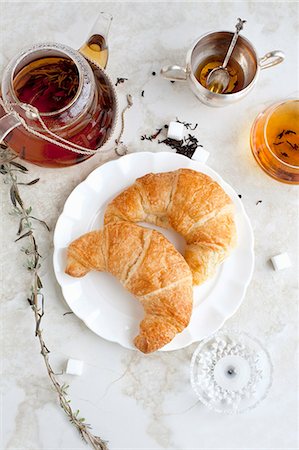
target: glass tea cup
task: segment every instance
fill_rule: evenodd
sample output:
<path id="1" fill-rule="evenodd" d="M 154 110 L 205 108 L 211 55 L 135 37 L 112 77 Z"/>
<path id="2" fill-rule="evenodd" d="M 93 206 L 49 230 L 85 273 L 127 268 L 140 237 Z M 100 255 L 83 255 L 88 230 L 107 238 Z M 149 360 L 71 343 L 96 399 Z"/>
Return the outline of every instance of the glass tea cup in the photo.
<path id="1" fill-rule="evenodd" d="M 258 115 L 253 124 L 250 137 L 251 147 L 252 152 L 259 166 L 269 175 L 278 181 L 290 184 L 299 184 L 299 100 L 288 100 L 283 102 L 272 105 Z"/>

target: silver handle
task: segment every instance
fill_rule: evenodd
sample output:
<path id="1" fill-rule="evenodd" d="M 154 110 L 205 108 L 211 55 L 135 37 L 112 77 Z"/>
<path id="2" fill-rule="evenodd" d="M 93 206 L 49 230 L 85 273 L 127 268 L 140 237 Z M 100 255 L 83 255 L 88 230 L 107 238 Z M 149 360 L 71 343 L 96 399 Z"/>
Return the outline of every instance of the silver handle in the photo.
<path id="1" fill-rule="evenodd" d="M 235 25 L 236 31 L 237 32 L 235 32 L 228 50 L 223 63 L 222 66 L 222 68 L 226 68 L 232 53 L 235 47 L 240 32 L 243 28 L 243 24 L 246 23 L 246 20 L 243 20 L 239 18 L 236 20 L 238 20 L 236 26 Z"/>
<path id="2" fill-rule="evenodd" d="M 267 53 L 259 60 L 259 64 L 262 70 L 274 66 L 283 62 L 285 58 L 285 53 L 279 50 L 275 50 Z"/>
<path id="3" fill-rule="evenodd" d="M 177 65 L 171 65 L 169 66 L 165 66 L 161 69 L 160 74 L 166 79 L 173 81 L 186 81 L 188 76 L 188 72 L 187 69 Z"/>

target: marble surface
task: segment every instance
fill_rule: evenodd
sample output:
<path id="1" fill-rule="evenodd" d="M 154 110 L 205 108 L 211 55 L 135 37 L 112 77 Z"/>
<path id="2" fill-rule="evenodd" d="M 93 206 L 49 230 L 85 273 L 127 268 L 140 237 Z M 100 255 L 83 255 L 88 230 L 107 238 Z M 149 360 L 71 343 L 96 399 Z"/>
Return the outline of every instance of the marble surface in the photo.
<path id="1" fill-rule="evenodd" d="M 134 96 L 134 107 L 128 112 L 124 139 L 131 151 L 159 151 L 168 149 L 139 139 L 142 134 L 149 133 L 178 116 L 181 120 L 200 123 L 195 133 L 203 145 L 211 154 L 208 164 L 240 193 L 254 230 L 256 259 L 255 271 L 245 299 L 239 311 L 227 322 L 227 326 L 240 328 L 260 338 L 269 350 L 274 366 L 274 382 L 268 398 L 257 408 L 241 416 L 224 416 L 211 412 L 198 402 L 189 382 L 190 359 L 196 344 L 183 350 L 146 356 L 105 341 L 95 335 L 74 315 L 62 315 L 68 310 L 54 276 L 52 264 L 52 236 L 42 230 L 38 231 L 43 259 L 42 273 L 46 299 L 46 315 L 43 321 L 43 329 L 53 365 L 57 373 L 64 368 L 68 357 L 86 361 L 82 377 L 59 376 L 70 384 L 71 403 L 92 424 L 94 432 L 109 441 L 110 450 L 124 449 L 135 450 L 155 449 L 184 450 L 222 449 L 231 450 L 289 450 L 298 448 L 297 423 L 298 415 L 296 357 L 298 291 L 296 281 L 298 188 L 278 183 L 265 175 L 256 164 L 251 155 L 249 144 L 249 131 L 254 118 L 266 105 L 296 95 L 298 67 L 298 46 L 294 38 L 298 30 L 298 5 L 294 2 L 216 2 L 178 3 L 24 2 L 1 2 L 0 34 L 1 53 L 0 57 L 1 71 L 10 58 L 23 47 L 39 41 L 58 41 L 78 48 L 91 27 L 94 17 L 100 9 L 111 12 L 114 18 L 110 36 L 110 57 L 108 70 L 113 79 L 124 77 L 130 79 L 117 87 L 121 98 L 128 92 Z M 1 184 L 1 324 L 2 395 L 1 406 L 1 449 L 80 449 L 87 448 L 59 408 L 56 396 L 50 385 L 34 334 L 33 316 L 26 301 L 29 279 L 20 256 L 19 245 L 14 243 L 17 224 L 14 218 L 8 214 L 9 206 L 7 186 Z M 252 41 L 260 56 L 270 50 L 281 49 L 287 54 L 284 64 L 262 72 L 255 90 L 240 103 L 223 109 L 213 109 L 199 103 L 184 84 L 167 82 L 151 73 L 158 73 L 162 65 L 173 63 L 183 64 L 187 49 L 199 35 L 214 29 L 231 29 L 239 15 L 248 20 L 243 34 Z M 79 166 L 59 171 L 30 166 L 32 177 L 42 177 L 38 184 L 22 191 L 24 198 L 38 217 L 45 219 L 53 229 L 66 199 L 73 188 L 104 160 L 96 156 Z M 287 250 L 293 263 L 292 268 L 275 273 L 268 261 L 270 256 Z"/>

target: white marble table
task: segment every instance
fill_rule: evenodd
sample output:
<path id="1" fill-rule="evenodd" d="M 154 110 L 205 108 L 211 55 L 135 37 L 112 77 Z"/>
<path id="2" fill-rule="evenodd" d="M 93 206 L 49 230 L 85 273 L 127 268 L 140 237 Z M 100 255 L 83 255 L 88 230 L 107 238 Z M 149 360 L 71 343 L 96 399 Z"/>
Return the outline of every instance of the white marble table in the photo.
<path id="1" fill-rule="evenodd" d="M 95 335 L 74 315 L 62 316 L 68 309 L 54 276 L 52 265 L 52 236 L 40 231 L 42 252 L 45 256 L 42 271 L 46 297 L 46 314 L 43 327 L 54 367 L 59 372 L 69 357 L 85 360 L 85 370 L 81 377 L 62 376 L 69 383 L 73 407 L 79 409 L 98 435 L 109 441 L 111 449 L 147 450 L 151 449 L 192 450 L 198 449 L 287 450 L 298 448 L 296 425 L 298 412 L 295 391 L 296 378 L 295 349 L 298 332 L 297 317 L 296 254 L 297 188 L 277 183 L 262 172 L 251 156 L 249 141 L 250 126 L 258 112 L 270 103 L 295 95 L 298 69 L 298 55 L 294 37 L 297 29 L 298 5 L 294 2 L 244 2 L 170 3 L 6 2 L 1 4 L 1 68 L 22 47 L 40 41 L 59 41 L 77 48 L 83 41 L 98 11 L 103 10 L 113 13 L 114 18 L 110 39 L 110 59 L 108 69 L 112 78 L 125 77 L 130 79 L 118 87 L 121 97 L 129 91 L 134 97 L 134 106 L 128 114 L 124 139 L 132 151 L 161 151 L 152 143 L 139 140 L 142 134 L 149 133 L 177 116 L 182 120 L 199 123 L 196 133 L 200 141 L 211 154 L 208 164 L 241 194 L 255 233 L 256 264 L 253 278 L 241 308 L 227 324 L 247 331 L 260 338 L 268 348 L 274 364 L 274 383 L 268 398 L 257 408 L 241 416 L 224 416 L 213 413 L 198 403 L 189 383 L 189 363 L 196 344 L 183 350 L 146 356 L 103 340 Z M 22 265 L 18 245 L 14 244 L 17 223 L 8 213 L 9 204 L 7 188 L 2 183 L 2 233 L 1 258 L 3 299 L 1 317 L 3 328 L 1 345 L 3 366 L 2 389 L 2 448 L 25 450 L 82 449 L 86 447 L 58 406 L 56 395 L 50 386 L 34 335 L 33 317 L 25 298 L 30 279 Z M 224 109 L 213 109 L 199 103 L 184 84 L 166 82 L 158 76 L 152 76 L 163 64 L 183 63 L 186 51 L 196 37 L 210 30 L 232 28 L 238 16 L 248 20 L 244 33 L 254 44 L 260 56 L 270 50 L 281 49 L 287 54 L 285 64 L 263 72 L 254 91 L 240 103 Z M 101 163 L 97 156 L 79 166 L 59 171 L 29 166 L 33 177 L 41 177 L 40 183 L 24 191 L 26 202 L 32 205 L 37 216 L 45 219 L 53 227 L 71 190 Z M 267 261 L 268 257 L 287 250 L 293 262 L 293 268 L 275 273 Z"/>

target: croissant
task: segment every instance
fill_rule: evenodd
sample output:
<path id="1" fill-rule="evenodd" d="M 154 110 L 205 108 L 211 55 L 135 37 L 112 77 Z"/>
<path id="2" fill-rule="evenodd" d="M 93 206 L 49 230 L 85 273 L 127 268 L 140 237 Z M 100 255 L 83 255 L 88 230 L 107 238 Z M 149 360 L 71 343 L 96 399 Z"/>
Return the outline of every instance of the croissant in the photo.
<path id="1" fill-rule="evenodd" d="M 75 277 L 85 276 L 90 270 L 107 271 L 114 275 L 128 291 L 132 293 L 143 305 L 145 315 L 140 325 L 140 333 L 134 340 L 135 346 L 144 353 L 150 353 L 162 347 L 168 343 L 188 325 L 192 311 L 193 297 L 191 271 L 183 257 L 161 233 L 127 222 L 119 222 L 105 226 L 103 230 L 89 232 L 71 243 L 68 247 L 66 273 Z"/>
<path id="2" fill-rule="evenodd" d="M 136 180 L 136 182 L 113 199 L 107 207 L 104 220 L 105 224 L 121 221 L 144 222 L 155 224 L 164 228 L 171 228 L 182 235 L 186 241 L 185 258 L 192 271 L 194 284 L 200 284 L 213 275 L 219 265 L 229 253 L 236 241 L 236 228 L 234 220 L 234 206 L 230 198 L 224 191 L 219 184 L 206 175 L 190 169 L 181 169 L 171 172 L 154 174 L 150 173 Z"/>

